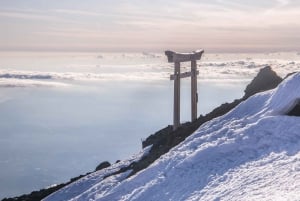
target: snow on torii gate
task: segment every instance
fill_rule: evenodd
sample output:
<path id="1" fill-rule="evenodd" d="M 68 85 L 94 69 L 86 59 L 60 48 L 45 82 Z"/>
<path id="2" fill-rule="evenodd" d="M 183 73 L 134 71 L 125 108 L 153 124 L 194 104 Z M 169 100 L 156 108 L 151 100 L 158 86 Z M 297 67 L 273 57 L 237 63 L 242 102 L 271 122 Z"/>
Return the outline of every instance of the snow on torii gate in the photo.
<path id="1" fill-rule="evenodd" d="M 165 54 L 168 58 L 168 62 L 170 63 L 174 63 L 174 75 L 170 75 L 170 80 L 174 80 L 174 100 L 173 123 L 173 130 L 176 130 L 180 125 L 180 78 L 190 77 L 191 75 L 191 120 L 194 121 L 197 119 L 197 104 L 198 100 L 197 89 L 197 76 L 199 73 L 199 71 L 197 71 L 197 66 L 196 61 L 201 59 L 201 57 L 204 52 L 204 50 L 200 50 L 194 51 L 191 53 L 179 53 L 167 50 Z M 180 73 L 180 62 L 187 62 L 190 61 L 191 63 L 191 72 Z"/>

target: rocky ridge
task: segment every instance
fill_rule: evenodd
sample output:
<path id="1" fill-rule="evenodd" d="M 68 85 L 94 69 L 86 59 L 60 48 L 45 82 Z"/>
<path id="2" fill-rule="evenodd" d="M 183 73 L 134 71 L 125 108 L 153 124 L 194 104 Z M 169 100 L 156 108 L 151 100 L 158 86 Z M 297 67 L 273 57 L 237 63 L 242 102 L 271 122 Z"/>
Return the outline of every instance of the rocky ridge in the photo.
<path id="1" fill-rule="evenodd" d="M 259 92 L 275 88 L 282 80 L 269 66 L 261 69 L 257 76 L 253 80 L 245 89 L 245 95 L 241 99 L 237 99 L 231 103 L 227 103 L 223 104 L 215 109 L 211 112 L 203 116 L 201 115 L 196 121 L 183 124 L 174 132 L 172 126 L 168 126 L 162 129 L 154 134 L 149 136 L 142 144 L 143 148 L 152 145 L 151 149 L 148 154 L 144 156 L 140 161 L 134 162 L 127 166 L 122 168 L 116 172 L 106 176 L 107 177 L 124 172 L 128 170 L 132 170 L 129 177 L 142 170 L 146 168 L 162 155 L 168 152 L 169 150 L 183 141 L 196 130 L 199 126 L 208 121 L 212 119 L 220 116 L 228 112 L 240 103 L 245 100 L 252 95 Z M 77 180 L 89 174 L 89 173 L 72 179 L 69 182 L 52 187 L 47 189 L 43 189 L 39 191 L 35 191 L 27 195 L 23 195 L 19 197 L 11 198 L 6 198 L 2 201 L 9 201 L 13 200 L 18 201 L 31 201 L 40 200 L 44 198 L 52 193 Z M 95 169 L 98 170 L 108 167 L 110 164 L 107 162 L 103 162 Z"/>

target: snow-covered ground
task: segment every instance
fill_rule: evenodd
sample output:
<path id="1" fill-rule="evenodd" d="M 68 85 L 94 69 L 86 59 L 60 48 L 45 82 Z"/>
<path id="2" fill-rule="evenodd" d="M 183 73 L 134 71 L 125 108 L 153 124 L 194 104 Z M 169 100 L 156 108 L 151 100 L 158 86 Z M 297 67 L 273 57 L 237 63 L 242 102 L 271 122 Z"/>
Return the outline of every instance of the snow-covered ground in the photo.
<path id="1" fill-rule="evenodd" d="M 146 201 L 155 200 L 266 200 L 300 200 L 300 117 L 294 117 L 285 115 L 300 100 L 300 72 L 283 81 L 276 89 L 255 95 L 250 98 L 225 115 L 204 124 L 192 135 L 183 142 L 164 155 L 148 168 L 131 177 L 126 179 L 129 172 L 104 178 L 104 175 L 126 162 L 118 163 L 107 169 L 101 170 L 70 185 L 49 196 L 45 201 L 79 200 L 117 201 L 134 200 Z M 136 156 L 137 161 L 141 156 Z"/>

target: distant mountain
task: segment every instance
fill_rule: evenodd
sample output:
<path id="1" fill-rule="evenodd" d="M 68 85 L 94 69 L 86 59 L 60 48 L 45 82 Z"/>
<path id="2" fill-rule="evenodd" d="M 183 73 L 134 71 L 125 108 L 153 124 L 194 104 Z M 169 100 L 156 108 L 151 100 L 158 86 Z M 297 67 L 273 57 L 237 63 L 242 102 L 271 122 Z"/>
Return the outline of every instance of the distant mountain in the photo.
<path id="1" fill-rule="evenodd" d="M 146 147 L 144 151 L 128 160 L 116 163 L 108 167 L 90 174 L 63 188 L 46 198 L 45 201 L 79 200 L 138 200 L 142 201 L 153 200 L 265 200 L 299 200 L 300 184 L 300 116 L 299 110 L 300 92 L 300 73 L 295 73 L 287 78 L 275 89 L 253 95 L 238 104 L 234 109 L 222 116 L 213 119 L 201 125 L 195 132 L 144 169 L 133 175 L 134 167 L 150 153 L 155 143 Z"/>

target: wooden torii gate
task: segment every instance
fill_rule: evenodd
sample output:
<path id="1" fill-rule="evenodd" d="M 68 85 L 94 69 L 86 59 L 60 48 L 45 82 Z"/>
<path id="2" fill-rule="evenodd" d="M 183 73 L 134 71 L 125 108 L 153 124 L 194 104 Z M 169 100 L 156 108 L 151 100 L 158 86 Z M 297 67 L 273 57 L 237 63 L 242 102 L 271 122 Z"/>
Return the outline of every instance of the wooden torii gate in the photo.
<path id="1" fill-rule="evenodd" d="M 174 80 L 174 100 L 173 123 L 173 130 L 176 130 L 180 125 L 180 78 L 191 77 L 191 120 L 194 121 L 197 119 L 197 104 L 198 100 L 197 89 L 197 74 L 198 76 L 199 72 L 197 69 L 197 65 L 196 61 L 201 59 L 201 57 L 204 52 L 204 50 L 200 50 L 194 51 L 191 53 L 179 53 L 167 50 L 165 54 L 168 58 L 168 62 L 170 63 L 174 63 L 174 74 L 170 76 L 170 80 Z M 187 62 L 190 61 L 191 63 L 191 71 L 189 72 L 180 73 L 180 62 Z"/>

